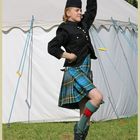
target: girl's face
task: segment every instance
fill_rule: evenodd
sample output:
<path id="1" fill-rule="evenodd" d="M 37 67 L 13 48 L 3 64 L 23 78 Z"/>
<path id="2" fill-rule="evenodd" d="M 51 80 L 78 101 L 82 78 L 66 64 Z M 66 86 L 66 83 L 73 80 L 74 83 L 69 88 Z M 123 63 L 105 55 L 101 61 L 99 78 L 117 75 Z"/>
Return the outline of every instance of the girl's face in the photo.
<path id="1" fill-rule="evenodd" d="M 67 12 L 68 20 L 71 21 L 76 22 L 80 22 L 82 17 L 82 10 L 80 8 L 73 7 L 69 8 L 69 10 Z"/>

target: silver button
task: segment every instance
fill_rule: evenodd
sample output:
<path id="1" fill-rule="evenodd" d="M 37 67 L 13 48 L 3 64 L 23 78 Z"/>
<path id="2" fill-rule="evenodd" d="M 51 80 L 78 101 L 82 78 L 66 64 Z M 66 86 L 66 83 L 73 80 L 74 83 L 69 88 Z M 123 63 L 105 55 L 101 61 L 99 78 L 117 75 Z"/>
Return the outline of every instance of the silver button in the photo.
<path id="1" fill-rule="evenodd" d="M 81 27 L 76 27 L 79 29 L 81 29 Z"/>

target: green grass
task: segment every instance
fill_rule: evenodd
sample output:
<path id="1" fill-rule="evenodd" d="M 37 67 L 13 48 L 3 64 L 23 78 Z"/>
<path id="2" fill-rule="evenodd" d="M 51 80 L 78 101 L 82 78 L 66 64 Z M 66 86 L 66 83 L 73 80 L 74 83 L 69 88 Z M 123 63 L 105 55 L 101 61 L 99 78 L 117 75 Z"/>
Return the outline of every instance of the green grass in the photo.
<path id="1" fill-rule="evenodd" d="M 69 122 L 71 123 L 28 123 L 30 124 L 24 123 L 12 123 L 10 127 L 8 129 L 7 125 L 4 124 L 3 127 L 3 140 L 73 140 L 73 128 L 75 123 L 73 122 Z M 115 120 L 102 122 L 95 122 L 91 124 L 91 125 L 87 139 L 88 140 L 136 140 L 138 139 L 137 134 L 137 116 L 132 116 L 134 117 L 128 118 Z"/>

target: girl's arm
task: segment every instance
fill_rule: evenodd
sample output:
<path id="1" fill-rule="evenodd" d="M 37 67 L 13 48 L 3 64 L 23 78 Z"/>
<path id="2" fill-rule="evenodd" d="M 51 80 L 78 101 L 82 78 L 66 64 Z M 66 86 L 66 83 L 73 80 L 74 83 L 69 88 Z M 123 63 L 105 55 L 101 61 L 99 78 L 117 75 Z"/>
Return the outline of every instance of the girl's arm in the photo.
<path id="1" fill-rule="evenodd" d="M 48 53 L 54 56 L 58 59 L 63 58 L 67 59 L 69 62 L 70 63 L 71 63 L 76 60 L 77 56 L 75 54 L 71 53 L 69 53 L 61 49 L 61 46 L 63 46 L 67 43 L 68 39 L 68 35 L 66 31 L 58 29 L 57 32 L 56 38 L 55 36 L 48 44 Z"/>
<path id="2" fill-rule="evenodd" d="M 61 49 L 61 46 L 64 46 L 68 39 L 68 35 L 67 32 L 66 32 L 63 30 L 57 30 L 57 34 L 56 35 L 48 44 L 48 53 L 52 55 L 58 59 L 60 59 L 61 58 L 64 51 L 64 50 Z"/>
<path id="3" fill-rule="evenodd" d="M 93 22 L 95 18 L 97 11 L 97 0 L 87 0 L 87 3 L 86 10 L 84 14 L 81 22 L 82 22 L 84 27 L 85 27 L 88 31 Z"/>

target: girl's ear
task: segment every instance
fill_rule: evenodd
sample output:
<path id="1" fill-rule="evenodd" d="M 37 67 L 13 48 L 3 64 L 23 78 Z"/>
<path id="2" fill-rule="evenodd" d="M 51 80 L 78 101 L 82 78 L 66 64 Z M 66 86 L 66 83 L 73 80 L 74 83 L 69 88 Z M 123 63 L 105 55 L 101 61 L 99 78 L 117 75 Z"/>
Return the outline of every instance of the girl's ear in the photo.
<path id="1" fill-rule="evenodd" d="M 70 8 L 69 11 L 68 9 L 66 13 L 67 17 L 70 17 L 71 13 L 71 12 Z"/>

